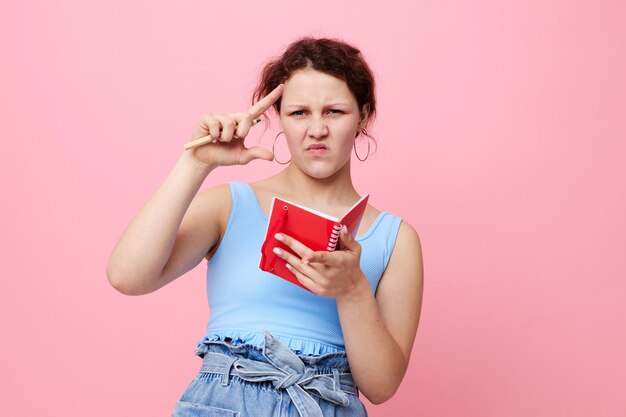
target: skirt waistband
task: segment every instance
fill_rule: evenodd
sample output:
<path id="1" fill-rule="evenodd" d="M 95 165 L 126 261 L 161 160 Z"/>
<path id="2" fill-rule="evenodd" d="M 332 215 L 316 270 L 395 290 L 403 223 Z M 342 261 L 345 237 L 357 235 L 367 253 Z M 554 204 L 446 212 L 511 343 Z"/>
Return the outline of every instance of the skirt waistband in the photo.
<path id="1" fill-rule="evenodd" d="M 349 370 L 345 351 L 310 357 L 297 355 L 268 332 L 265 332 L 265 342 L 262 350 L 250 345 L 233 345 L 226 342 L 215 341 L 207 343 L 207 349 L 202 355 L 203 361 L 200 372 L 218 374 L 222 375 L 222 385 L 227 386 L 231 375 L 235 375 L 248 382 L 260 382 L 269 381 L 277 389 L 285 389 L 301 416 L 309 416 L 322 417 L 321 409 L 311 395 L 316 395 L 328 401 L 344 406 L 349 404 L 348 394 L 359 395 Z"/>

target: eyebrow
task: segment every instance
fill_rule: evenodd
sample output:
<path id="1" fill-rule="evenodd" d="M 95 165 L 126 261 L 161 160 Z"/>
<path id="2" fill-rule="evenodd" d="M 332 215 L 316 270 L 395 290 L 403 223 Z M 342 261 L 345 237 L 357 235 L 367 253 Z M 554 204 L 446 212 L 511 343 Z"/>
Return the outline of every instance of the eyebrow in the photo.
<path id="1" fill-rule="evenodd" d="M 339 102 L 338 103 L 334 103 L 323 106 L 325 107 L 329 107 L 344 106 L 348 107 L 350 105 L 349 103 Z M 290 108 L 299 108 L 308 107 L 308 106 L 301 104 L 290 104 L 283 107 Z"/>

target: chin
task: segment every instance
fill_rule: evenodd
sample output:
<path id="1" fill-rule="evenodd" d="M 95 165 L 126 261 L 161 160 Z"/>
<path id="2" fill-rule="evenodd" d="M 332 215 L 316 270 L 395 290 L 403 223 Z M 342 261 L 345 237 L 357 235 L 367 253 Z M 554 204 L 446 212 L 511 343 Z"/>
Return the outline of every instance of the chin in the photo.
<path id="1" fill-rule="evenodd" d="M 341 161 L 327 159 L 325 160 L 313 160 L 306 158 L 296 161 L 297 168 L 309 177 L 321 180 L 330 178 L 339 174 L 344 170 L 350 170 L 350 160 L 349 158 L 342 163 Z"/>
<path id="2" fill-rule="evenodd" d="M 321 166 L 318 164 L 313 164 L 301 167 L 302 171 L 309 176 L 316 179 L 327 179 L 337 175 L 345 166 L 333 166 L 325 165 Z"/>
<path id="3" fill-rule="evenodd" d="M 333 176 L 335 173 L 323 172 L 309 172 L 305 171 L 306 174 L 310 177 L 315 179 L 322 180 L 327 179 Z"/>

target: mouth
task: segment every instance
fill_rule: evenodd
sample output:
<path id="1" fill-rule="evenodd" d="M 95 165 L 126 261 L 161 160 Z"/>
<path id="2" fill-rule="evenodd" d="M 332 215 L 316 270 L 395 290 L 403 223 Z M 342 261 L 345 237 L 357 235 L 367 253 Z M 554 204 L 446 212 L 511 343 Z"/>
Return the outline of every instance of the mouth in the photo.
<path id="1" fill-rule="evenodd" d="M 326 145 L 322 144 L 312 144 L 307 147 L 306 150 L 327 150 L 327 149 Z"/>

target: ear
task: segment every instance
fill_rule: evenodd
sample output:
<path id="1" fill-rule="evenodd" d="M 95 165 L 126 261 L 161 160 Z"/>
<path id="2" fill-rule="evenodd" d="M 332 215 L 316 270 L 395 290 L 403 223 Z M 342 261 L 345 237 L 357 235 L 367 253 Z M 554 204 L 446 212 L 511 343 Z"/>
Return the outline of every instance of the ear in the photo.
<path id="1" fill-rule="evenodd" d="M 365 103 L 363 106 L 360 113 L 360 117 L 359 130 L 364 128 L 368 120 L 369 116 L 370 108 L 369 104 Z"/>

